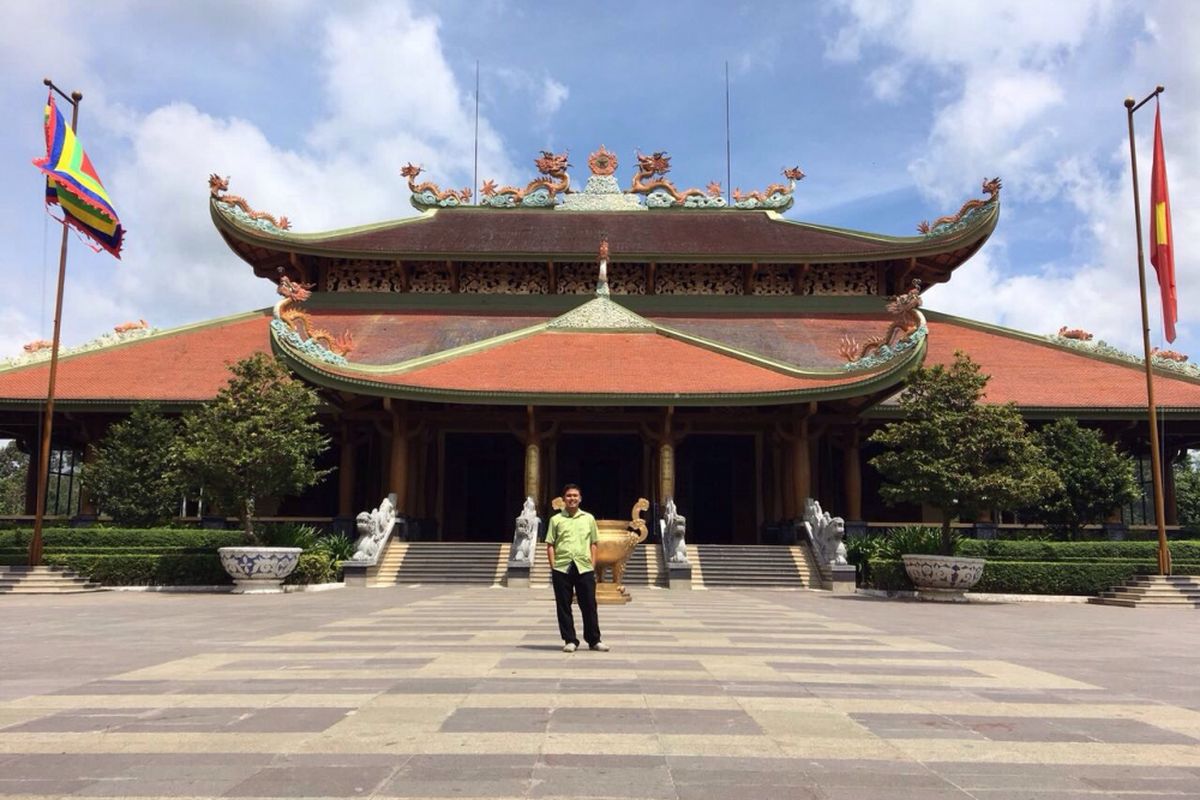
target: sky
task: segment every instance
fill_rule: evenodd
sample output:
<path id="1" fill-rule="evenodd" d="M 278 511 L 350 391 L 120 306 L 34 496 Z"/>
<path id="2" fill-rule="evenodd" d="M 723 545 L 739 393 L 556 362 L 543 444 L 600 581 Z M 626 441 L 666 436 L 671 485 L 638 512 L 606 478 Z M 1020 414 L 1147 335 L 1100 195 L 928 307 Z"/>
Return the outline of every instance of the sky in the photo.
<path id="1" fill-rule="evenodd" d="M 475 68 L 479 63 L 479 181 L 526 182 L 536 173 L 531 160 L 543 149 L 570 152 L 577 185 L 587 176 L 586 156 L 604 143 L 622 162 L 616 175 L 627 185 L 635 150 L 669 152 L 679 187 L 726 181 L 725 72 L 728 63 L 732 185 L 748 191 L 778 180 L 781 167 L 799 165 L 807 173 L 787 218 L 892 235 L 913 235 L 919 221 L 953 213 L 993 175 L 1003 179 L 1000 225 L 981 251 L 925 297 L 927 307 L 1039 334 L 1077 326 L 1126 351 L 1142 352 L 1125 96 L 1141 98 L 1163 84 L 1162 117 L 1172 203 L 1180 322 L 1174 348 L 1200 359 L 1200 61 L 1200 4 L 1186 0 L 932 0 L 711 3 L 663 0 L 651 4 L 541 3 L 488 0 L 317 2 L 311 0 L 39 2 L 4 1 L 0 47 L 0 229 L 5 290 L 0 296 L 0 360 L 51 332 L 60 229 L 42 207 L 43 184 L 31 161 L 44 153 L 42 78 L 83 93 L 78 133 L 128 229 L 123 260 L 92 253 L 72 235 L 63 324 L 63 345 L 78 345 L 130 319 L 165 328 L 268 306 L 275 292 L 225 246 L 209 219 L 207 177 L 214 172 L 231 176 L 230 190 L 260 209 L 288 216 L 297 232 L 318 231 L 414 215 L 399 168 L 411 160 L 443 187 L 472 185 L 475 127 Z M 1143 203 L 1148 203 L 1154 103 L 1135 115 Z M 1155 276 L 1147 261 L 1153 345 L 1164 346 Z"/>

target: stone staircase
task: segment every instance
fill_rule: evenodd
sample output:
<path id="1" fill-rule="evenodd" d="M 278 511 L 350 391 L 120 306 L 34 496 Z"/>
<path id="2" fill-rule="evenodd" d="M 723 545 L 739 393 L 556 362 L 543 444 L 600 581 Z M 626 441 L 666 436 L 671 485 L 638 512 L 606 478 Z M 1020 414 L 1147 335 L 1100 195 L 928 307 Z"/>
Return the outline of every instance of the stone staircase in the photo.
<path id="1" fill-rule="evenodd" d="M 0 568 L 0 594 L 63 594 L 102 591 L 102 586 L 68 569 L 44 566 L 32 567 L 10 566 Z"/>
<path id="2" fill-rule="evenodd" d="M 705 545 L 688 545 L 689 559 L 692 565 L 692 588 L 820 588 L 823 582 L 806 546 L 748 545 Z"/>
<path id="3" fill-rule="evenodd" d="M 368 586 L 429 583 L 478 584 L 489 585 L 501 583 L 506 571 L 506 563 L 510 545 L 505 543 L 405 542 L 392 539 L 373 574 L 368 577 Z"/>
<path id="4" fill-rule="evenodd" d="M 644 543 L 636 547 L 628 559 L 622 583 L 632 586 L 667 586 L 667 576 L 660 545 Z M 530 576 L 530 588 L 550 587 L 550 566 L 545 557 L 545 545 L 539 541 L 537 555 Z"/>
<path id="5" fill-rule="evenodd" d="M 1176 576 L 1142 575 L 1129 580 L 1119 586 L 1088 599 L 1090 603 L 1128 607 L 1185 607 L 1200 608 L 1200 576 Z"/>

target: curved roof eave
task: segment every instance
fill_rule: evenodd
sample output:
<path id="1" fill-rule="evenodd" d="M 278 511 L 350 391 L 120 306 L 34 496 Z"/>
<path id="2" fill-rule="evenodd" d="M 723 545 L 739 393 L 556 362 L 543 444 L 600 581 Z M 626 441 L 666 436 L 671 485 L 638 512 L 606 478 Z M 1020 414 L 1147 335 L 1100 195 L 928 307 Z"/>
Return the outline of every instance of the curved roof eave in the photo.
<path id="1" fill-rule="evenodd" d="M 470 390 L 385 383 L 368 377 L 370 373 L 351 375 L 334 373 L 280 341 L 272 332 L 271 349 L 298 374 L 314 384 L 367 395 L 428 401 L 488 405 L 582 405 L 605 406 L 712 405 L 725 406 L 774 405 L 821 400 L 834 400 L 865 395 L 899 383 L 924 360 L 927 339 L 879 370 L 865 374 L 861 380 L 831 386 L 778 391 L 746 392 L 661 392 L 645 393 L 625 392 L 555 393 L 535 391 Z"/>
<path id="2" fill-rule="evenodd" d="M 777 212 L 768 210 L 754 211 L 731 210 L 680 212 L 670 213 L 675 219 L 688 212 L 700 219 L 708 215 L 762 215 L 774 225 L 791 227 L 879 247 L 871 252 L 796 252 L 792 257 L 746 252 L 744 257 L 751 258 L 761 255 L 766 260 L 824 263 L 879 261 L 940 255 L 967 248 L 967 252 L 956 262 L 966 261 L 988 239 L 998 223 L 1000 202 L 995 200 L 960 228 L 940 235 L 892 236 L 785 219 Z M 338 242 L 356 236 L 433 223 L 443 214 L 474 214 L 497 218 L 522 214 L 543 217 L 554 212 L 545 210 L 502 210 L 467 207 L 448 210 L 431 209 L 414 216 L 348 228 L 312 233 L 270 232 L 246 223 L 220 209 L 218 200 L 210 199 L 210 212 L 215 225 L 238 255 L 254 266 L 256 261 L 236 245 L 242 244 L 278 253 L 328 257 L 386 258 L 390 251 L 347 247 Z M 394 250 L 396 259 L 416 255 L 428 259 L 478 258 L 481 254 L 454 251 Z M 670 260 L 671 253 L 625 253 L 627 260 L 658 259 Z M 533 252 L 525 253 L 504 250 L 509 257 L 544 258 L 546 253 Z M 563 252 L 562 257 L 594 257 L 590 249 L 579 253 Z M 703 254 L 675 253 L 680 258 L 705 260 Z M 656 211 L 637 213 L 639 220 Z M 575 217 L 593 212 L 569 212 Z M 594 212 L 609 215 L 634 212 Z"/>

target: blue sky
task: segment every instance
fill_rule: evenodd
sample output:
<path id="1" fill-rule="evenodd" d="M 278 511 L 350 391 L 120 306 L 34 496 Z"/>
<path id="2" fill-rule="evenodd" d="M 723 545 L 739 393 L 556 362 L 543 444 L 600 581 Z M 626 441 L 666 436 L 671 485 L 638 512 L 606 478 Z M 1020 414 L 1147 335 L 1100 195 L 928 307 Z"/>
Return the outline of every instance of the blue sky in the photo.
<path id="1" fill-rule="evenodd" d="M 58 231 L 42 209 L 40 180 L 29 161 L 42 151 L 42 76 L 85 94 L 79 133 L 130 231 L 121 264 L 73 241 L 63 342 L 79 344 L 130 318 L 165 327 L 270 305 L 274 291 L 223 245 L 207 217 L 207 175 L 232 175 L 231 191 L 309 231 L 411 215 L 399 166 L 412 159 L 443 185 L 471 184 L 475 61 L 481 69 L 480 180 L 528 181 L 539 149 L 570 150 L 577 182 L 586 175 L 586 155 L 602 143 L 620 157 L 619 179 L 628 182 L 635 148 L 669 151 L 678 185 L 725 181 L 724 72 L 730 66 L 733 185 L 749 190 L 776 180 L 782 166 L 800 165 L 807 173 L 788 218 L 892 234 L 911 234 L 918 221 L 953 212 L 994 174 L 1004 179 L 1001 225 L 985 249 L 927 297 L 927 306 L 1042 334 L 1077 325 L 1126 350 L 1141 351 L 1124 97 L 1165 84 L 1163 115 L 1174 212 L 1181 325 L 1176 348 L 1198 357 L 1200 269 L 1193 255 L 1200 232 L 1200 59 L 1200 4 L 1185 2 L 977 2 L 973 0 L 708 3 L 600 4 L 455 0 L 431 4 L 292 0 L 186 3 L 115 0 L 106 4 L 8 2 L 0 42 L 0 182 L 6 292 L 0 299 L 0 359 L 49 334 Z M 1138 115 L 1141 176 L 1149 175 L 1152 107 Z M 1163 343 L 1155 309 L 1151 341 Z"/>

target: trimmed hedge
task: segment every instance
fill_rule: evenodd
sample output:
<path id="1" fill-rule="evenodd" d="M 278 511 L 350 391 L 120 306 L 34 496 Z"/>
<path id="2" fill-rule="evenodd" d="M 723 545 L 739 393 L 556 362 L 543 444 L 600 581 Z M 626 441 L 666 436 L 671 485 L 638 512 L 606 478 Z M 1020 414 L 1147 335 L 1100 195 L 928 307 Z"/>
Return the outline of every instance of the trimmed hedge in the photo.
<path id="1" fill-rule="evenodd" d="M 1114 559 L 1127 560 L 1157 560 L 1157 541 L 1076 541 L 1072 542 L 962 539 L 959 543 L 957 554 L 964 556 L 981 557 L 991 560 L 1035 561 L 1057 561 L 1076 560 L 1093 561 Z M 1200 541 L 1187 540 L 1169 542 L 1169 549 L 1175 561 L 1200 561 Z"/>
<path id="2" fill-rule="evenodd" d="M 1157 562 L 1153 560 L 1110 559 L 1092 562 L 989 560 L 984 569 L 982 578 L 971 591 L 978 592 L 1020 594 L 1090 595 L 1109 589 L 1139 574 L 1152 574 L 1157 572 Z M 871 588 L 893 591 L 914 589 L 901 561 L 889 561 L 871 562 Z M 1200 574 L 1200 561 L 1175 561 L 1173 570 L 1178 574 Z"/>
<path id="3" fill-rule="evenodd" d="M 328 554 L 320 552 L 306 552 L 301 554 L 296 569 L 285 579 L 284 583 L 289 585 L 330 583 L 338 580 L 338 566 Z"/>
<path id="4" fill-rule="evenodd" d="M 232 582 L 215 552 L 191 554 L 149 554 L 49 552 L 44 555 L 45 564 L 61 565 L 104 585 L 224 585 Z"/>
<path id="5" fill-rule="evenodd" d="M 176 547 L 199 548 L 210 550 L 225 546 L 235 546 L 242 543 L 242 532 L 233 530 L 169 528 L 148 529 L 94 528 L 51 528 L 43 530 L 43 547 L 48 548 L 117 548 L 121 549 L 145 547 L 150 548 Z M 0 548 L 28 548 L 33 533 L 27 529 L 0 531 Z"/>

